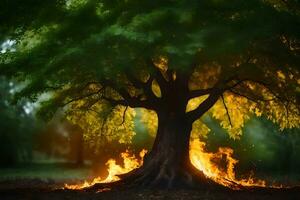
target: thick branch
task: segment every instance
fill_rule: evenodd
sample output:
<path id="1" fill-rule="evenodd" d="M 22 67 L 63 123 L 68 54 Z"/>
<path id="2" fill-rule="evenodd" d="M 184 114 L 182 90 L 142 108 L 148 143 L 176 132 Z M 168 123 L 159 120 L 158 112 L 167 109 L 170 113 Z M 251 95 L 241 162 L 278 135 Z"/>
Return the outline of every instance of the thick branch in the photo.
<path id="1" fill-rule="evenodd" d="M 122 100 L 118 100 L 104 96 L 102 98 L 110 102 L 115 105 L 118 105 L 129 106 L 133 108 L 136 107 L 143 107 L 149 109 L 153 109 L 153 111 L 156 107 L 155 103 L 157 102 L 152 99 L 141 100 L 139 97 L 132 97 L 124 87 L 117 87 L 117 86 L 113 81 L 109 80 L 105 80 L 104 82 L 103 80 L 103 84 L 111 88 L 117 92 L 123 99 Z"/>
<path id="2" fill-rule="evenodd" d="M 135 77 L 131 74 L 130 73 L 126 73 L 126 75 L 128 79 L 132 84 L 135 88 L 140 89 L 142 89 L 145 94 L 146 95 L 148 99 L 155 99 L 157 98 L 152 91 L 152 86 L 153 78 L 151 75 L 149 78 L 147 81 L 148 82 L 143 82 Z"/>
<path id="3" fill-rule="evenodd" d="M 241 80 L 237 80 L 237 82 L 230 86 L 226 86 L 226 84 L 230 83 L 230 82 L 235 80 L 236 76 L 233 76 L 225 80 L 221 81 L 221 80 L 217 83 L 216 83 L 214 87 L 210 88 L 204 89 L 193 90 L 189 92 L 189 96 L 188 97 L 189 99 L 199 97 L 204 95 L 208 95 L 209 94 L 215 90 L 215 88 L 224 88 L 223 90 L 229 90 L 236 87 L 245 81 L 247 80 L 245 79 Z M 224 86 L 225 84 L 225 87 Z"/>
<path id="4" fill-rule="evenodd" d="M 234 88 L 238 86 L 246 81 L 247 81 L 247 79 L 243 79 L 241 80 L 237 80 L 237 82 L 230 86 L 226 86 L 225 89 L 225 90 L 229 90 Z M 225 85 L 230 82 L 234 80 L 235 79 L 230 79 L 232 80 L 227 80 L 225 83 Z"/>
<path id="5" fill-rule="evenodd" d="M 229 91 L 233 93 L 235 93 L 240 96 L 244 96 L 244 97 L 249 99 L 249 101 L 251 97 L 246 96 L 243 94 L 239 94 L 233 90 L 236 87 L 248 81 L 248 82 L 252 82 L 257 84 L 260 85 L 265 88 L 274 95 L 277 99 L 282 100 L 270 87 L 270 85 L 264 82 L 259 80 L 245 79 L 240 79 L 242 80 L 237 80 L 237 82 L 232 85 L 225 88 L 224 91 Z M 259 101 L 272 101 L 276 99 L 274 98 L 270 99 L 266 99 L 259 97 L 253 97 L 255 98 L 250 101 L 258 100 Z"/>
<path id="6" fill-rule="evenodd" d="M 246 79 L 235 79 L 238 77 L 234 76 L 222 81 L 220 80 L 218 83 L 217 82 L 213 88 L 203 89 L 198 90 L 190 91 L 189 96 L 189 98 L 192 98 L 209 94 L 209 97 L 194 110 L 189 112 L 188 115 L 192 122 L 193 121 L 194 121 L 200 117 L 211 108 L 222 95 L 223 93 L 224 92 L 228 90 L 232 92 L 232 88 L 233 89 L 246 81 L 250 81 L 252 80 Z M 223 102 L 231 125 L 231 120 L 228 111 L 227 107 L 224 101 Z M 231 85 L 228 86 L 227 84 L 235 80 L 237 81 Z M 263 84 L 265 83 L 259 82 L 259 84 Z M 257 81 L 252 81 L 254 82 L 256 82 Z"/>
<path id="7" fill-rule="evenodd" d="M 213 90 L 213 88 L 207 88 L 209 89 L 205 89 L 193 90 L 189 92 L 189 97 L 188 97 L 189 99 L 199 97 L 201 96 L 210 94 Z"/>
<path id="8" fill-rule="evenodd" d="M 187 113 L 187 115 L 190 121 L 193 122 L 199 118 L 211 108 L 217 101 L 224 91 L 219 89 L 215 88 L 210 94 L 208 98 L 201 103 L 196 109 Z"/>
<path id="9" fill-rule="evenodd" d="M 193 98 L 209 94 L 208 98 L 201 103 L 196 109 L 187 113 L 188 117 L 192 122 L 196 120 L 202 116 L 205 113 L 216 103 L 219 98 L 225 91 L 235 87 L 242 83 L 245 80 L 238 80 L 234 85 L 230 86 L 226 86 L 226 84 L 227 84 L 236 78 L 236 76 L 233 76 L 228 79 L 224 80 L 219 80 L 212 88 L 202 89 L 191 91 L 190 90 L 189 97 L 189 98 Z"/>
<path id="10" fill-rule="evenodd" d="M 152 75 L 156 80 L 159 85 L 161 90 L 162 96 L 167 92 L 168 87 L 168 83 L 162 74 L 162 73 L 159 68 L 157 68 L 151 59 L 147 61 L 147 63 L 152 70 L 153 70 L 153 74 Z"/>

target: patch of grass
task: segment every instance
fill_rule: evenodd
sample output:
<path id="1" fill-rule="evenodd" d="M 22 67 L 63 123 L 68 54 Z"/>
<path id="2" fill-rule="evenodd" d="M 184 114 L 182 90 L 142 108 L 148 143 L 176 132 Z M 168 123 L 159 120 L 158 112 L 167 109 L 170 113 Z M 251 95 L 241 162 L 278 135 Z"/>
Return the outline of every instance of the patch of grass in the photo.
<path id="1" fill-rule="evenodd" d="M 31 179 L 50 180 L 48 179 L 55 180 L 80 180 L 88 178 L 90 174 L 90 170 L 89 166 L 77 166 L 72 164 L 60 163 L 51 164 L 47 163 L 34 163 L 30 164 L 25 164 L 12 167 L 8 168 L 0 168 L 0 181 L 8 180 L 25 179 Z"/>

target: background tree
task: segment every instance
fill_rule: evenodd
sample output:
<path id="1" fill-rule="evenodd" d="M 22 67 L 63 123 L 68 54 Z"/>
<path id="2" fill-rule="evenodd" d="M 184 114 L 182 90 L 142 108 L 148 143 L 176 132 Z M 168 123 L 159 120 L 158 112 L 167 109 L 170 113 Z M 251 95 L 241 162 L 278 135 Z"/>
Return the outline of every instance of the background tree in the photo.
<path id="1" fill-rule="evenodd" d="M 115 127 L 117 121 L 106 120 L 115 109 L 123 109 L 125 114 L 129 106 L 129 114 L 134 112 L 133 108 L 141 107 L 155 112 L 158 120 L 157 133 L 151 152 L 146 156 L 142 167 L 126 176 L 123 182 L 142 185 L 160 185 L 170 187 L 178 185 L 192 185 L 196 183 L 209 183 L 202 174 L 193 168 L 189 160 L 189 140 L 193 127 L 205 130 L 205 126 L 200 117 L 209 112 L 219 121 L 222 126 L 229 131 L 231 137 L 238 138 L 241 134 L 241 128 L 251 114 L 263 115 L 280 125 L 281 129 L 299 127 L 299 86 L 300 82 L 299 67 L 299 51 L 300 23 L 298 2 L 266 1 L 259 0 L 247 1 L 236 0 L 232 1 L 184 1 L 180 0 L 156 1 L 69 0 L 35 4 L 25 8 L 23 2 L 15 6 L 17 10 L 28 9 L 33 11 L 25 15 L 26 23 L 14 18 L 10 22 L 5 30 L 5 38 L 17 40 L 16 52 L 8 52 L 1 55 L 1 73 L 19 80 L 26 80 L 26 86 L 16 97 L 28 97 L 35 101 L 42 94 L 47 92 L 52 94 L 50 98 L 42 103 L 41 116 L 50 118 L 58 107 L 64 107 L 69 114 L 75 110 L 99 113 L 99 123 L 105 126 L 106 122 L 111 123 L 110 128 Z M 16 13 L 5 13 L 8 17 Z M 110 133 L 107 129 L 103 134 Z M 115 113 L 121 117 L 120 112 Z"/>
<path id="2" fill-rule="evenodd" d="M 0 167 L 6 167 L 11 165 L 15 165 L 21 163 L 27 163 L 32 161 L 33 146 L 35 133 L 38 128 L 37 119 L 36 121 L 31 113 L 29 113 L 30 108 L 30 104 L 24 100 L 20 101 L 15 105 L 10 105 L 10 100 L 12 99 L 14 90 L 18 87 L 1 76 L 0 78 L 0 154 L 1 158 L 0 163 Z"/>

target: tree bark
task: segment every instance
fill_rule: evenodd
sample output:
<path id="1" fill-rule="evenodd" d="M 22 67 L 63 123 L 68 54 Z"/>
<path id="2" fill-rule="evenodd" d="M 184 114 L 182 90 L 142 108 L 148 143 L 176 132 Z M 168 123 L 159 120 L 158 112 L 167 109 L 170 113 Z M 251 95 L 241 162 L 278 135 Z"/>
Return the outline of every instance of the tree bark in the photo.
<path id="1" fill-rule="evenodd" d="M 199 188 L 206 189 L 209 187 L 218 187 L 216 183 L 209 179 L 200 171 L 191 164 L 189 157 L 189 144 L 192 127 L 192 123 L 187 118 L 185 114 L 180 114 L 172 112 L 167 113 L 163 112 L 158 113 L 158 126 L 157 135 L 151 151 L 145 155 L 143 166 L 127 174 L 120 176 L 122 185 L 129 187 L 139 187 L 164 188 Z"/>
<path id="2" fill-rule="evenodd" d="M 193 121 L 207 111 L 215 102 L 218 98 L 218 95 L 214 93 L 209 96 L 195 111 L 187 113 L 185 112 L 187 102 L 185 90 L 173 85 L 170 90 L 161 100 L 162 103 L 156 107 L 156 111 L 158 118 L 158 128 L 156 138 L 150 152 L 145 155 L 143 166 L 124 175 L 120 175 L 121 181 L 108 185 L 110 186 L 114 185 L 118 186 L 133 187 L 170 188 L 200 188 L 205 190 L 210 188 L 217 189 L 224 189 L 221 186 L 205 176 L 202 172 L 195 168 L 191 163 L 189 156 L 189 144 Z"/>

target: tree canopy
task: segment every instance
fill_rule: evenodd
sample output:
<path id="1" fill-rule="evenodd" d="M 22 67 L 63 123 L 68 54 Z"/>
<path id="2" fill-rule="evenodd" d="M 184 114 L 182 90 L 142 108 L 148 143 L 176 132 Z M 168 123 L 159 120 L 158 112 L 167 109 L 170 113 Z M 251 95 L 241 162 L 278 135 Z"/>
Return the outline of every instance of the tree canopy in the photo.
<path id="1" fill-rule="evenodd" d="M 183 0 L 150 1 L 124 0 L 92 0 L 20 1 L 4 1 L 0 9 L 1 20 L 0 40 L 15 40 L 14 50 L 0 54 L 0 66 L 1 74 L 24 82 L 25 87 L 16 95 L 16 99 L 24 97 L 37 101 L 42 93 L 49 93 L 51 97 L 41 103 L 40 116 L 50 118 L 58 108 L 64 107 L 70 119 L 86 128 L 94 126 L 90 131 L 95 133 L 107 127 L 115 127 L 125 123 L 124 128 L 116 128 L 121 132 L 133 132 L 132 120 L 137 107 L 145 108 L 143 117 L 147 119 L 152 116 L 150 121 L 144 120 L 152 132 L 156 132 L 153 111 L 177 112 L 184 113 L 193 124 L 194 132 L 200 129 L 205 133 L 209 130 L 199 118 L 208 111 L 215 118 L 229 131 L 231 137 L 239 138 L 244 123 L 251 115 L 264 116 L 277 123 L 283 128 L 300 127 L 300 76 L 299 72 L 300 56 L 300 13 L 298 1 L 256 0 L 247 1 L 237 0 L 230 1 L 220 0 L 187 1 Z"/>

